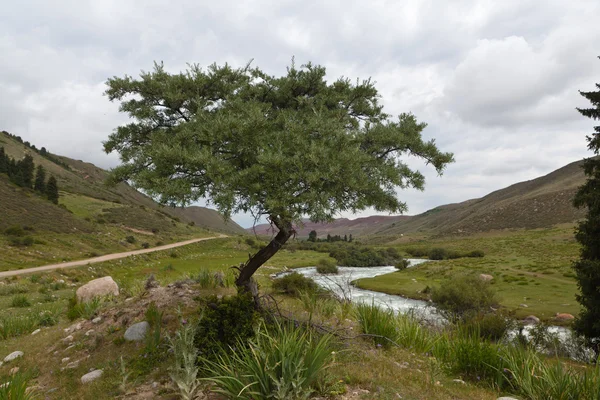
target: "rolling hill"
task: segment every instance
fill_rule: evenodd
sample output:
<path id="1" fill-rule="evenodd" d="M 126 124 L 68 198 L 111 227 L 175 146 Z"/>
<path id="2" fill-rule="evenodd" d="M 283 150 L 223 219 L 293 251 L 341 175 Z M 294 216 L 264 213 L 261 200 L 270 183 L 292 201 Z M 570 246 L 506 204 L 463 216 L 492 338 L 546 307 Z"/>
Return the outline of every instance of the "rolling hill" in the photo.
<path id="1" fill-rule="evenodd" d="M 469 200 L 459 203 L 440 206 L 415 216 L 374 216 L 352 220 L 346 219 L 339 219 L 329 224 L 315 224 L 308 222 L 298 229 L 300 236 L 307 236 L 309 231 L 315 229 L 321 238 L 327 234 L 352 234 L 356 237 L 377 236 L 397 236 L 408 233 L 421 232 L 433 234 L 468 234 L 495 230 L 525 228 L 527 229 L 549 227 L 557 224 L 574 222 L 584 215 L 584 211 L 575 209 L 572 205 L 572 200 L 579 186 L 586 180 L 581 168 L 582 162 L 578 160 L 544 176 L 529 181 L 521 182 L 491 193 L 481 198 Z M 270 227 L 267 223 L 255 227 L 255 231 L 260 234 L 271 234 Z"/>
<path id="2" fill-rule="evenodd" d="M 105 182 L 108 175 L 106 171 L 90 163 L 36 150 L 35 146 L 3 131 L 0 135 L 0 145 L 8 156 L 18 161 L 27 154 L 31 155 L 36 166 L 43 165 L 47 176 L 53 175 L 57 179 L 60 195 L 58 207 L 33 191 L 13 184 L 5 174 L 0 174 L 0 268 L 27 266 L 50 260 L 83 258 L 87 255 L 103 254 L 130 248 L 150 246 L 196 237 L 208 236 L 210 231 L 232 234 L 244 234 L 245 230 L 232 221 L 227 222 L 214 210 L 202 207 L 175 208 L 161 206 L 152 199 L 124 183 L 108 187 Z M 27 228 L 27 235 L 37 241 L 35 245 L 28 247 L 15 246 L 16 240 L 1 234 L 8 228 L 16 226 Z"/>

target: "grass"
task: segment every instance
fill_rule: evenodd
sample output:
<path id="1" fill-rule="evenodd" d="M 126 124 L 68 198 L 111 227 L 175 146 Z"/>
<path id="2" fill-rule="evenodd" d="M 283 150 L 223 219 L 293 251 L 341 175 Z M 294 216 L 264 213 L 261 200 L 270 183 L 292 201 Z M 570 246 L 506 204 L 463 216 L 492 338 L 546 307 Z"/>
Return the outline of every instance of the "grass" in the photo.
<path id="1" fill-rule="evenodd" d="M 577 285 L 572 275 L 571 264 L 578 256 L 578 246 L 573 237 L 573 226 L 564 225 L 546 229 L 495 232 L 466 237 L 434 238 L 420 238 L 413 241 L 409 238 L 403 243 L 395 246 L 401 251 L 419 246 L 425 248 L 434 247 L 443 247 L 453 251 L 466 252 L 472 249 L 482 249 L 486 256 L 482 258 L 466 258 L 429 262 L 416 267 L 373 278 L 362 279 L 357 282 L 358 287 L 419 299 L 429 299 L 428 289 L 437 286 L 446 279 L 457 274 L 489 274 L 494 277 L 492 284 L 498 294 L 500 305 L 515 311 L 517 317 L 521 318 L 533 314 L 546 321 L 551 321 L 556 313 L 569 313 L 577 316 L 580 309 L 575 297 Z"/>

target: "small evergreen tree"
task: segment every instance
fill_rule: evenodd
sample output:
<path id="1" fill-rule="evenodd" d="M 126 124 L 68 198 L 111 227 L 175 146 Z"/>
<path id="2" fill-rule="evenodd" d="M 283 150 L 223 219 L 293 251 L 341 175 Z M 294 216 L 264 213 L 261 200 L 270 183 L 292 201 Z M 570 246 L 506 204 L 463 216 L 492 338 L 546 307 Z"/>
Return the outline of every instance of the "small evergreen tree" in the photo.
<path id="1" fill-rule="evenodd" d="M 46 186 L 45 182 L 46 178 L 45 170 L 42 165 L 38 165 L 36 172 L 34 187 L 34 190 L 39 192 L 44 194 L 46 190 Z"/>
<path id="2" fill-rule="evenodd" d="M 344 242 L 347 242 L 348 241 L 348 237 L 346 233 L 344 236 Z"/>
<path id="3" fill-rule="evenodd" d="M 317 232 L 315 230 L 311 230 L 313 231 L 310 231 L 308 237 L 308 241 L 312 242 L 316 242 L 317 238 Z"/>
<path id="4" fill-rule="evenodd" d="M 600 353 L 600 205 L 600 157 L 584 159 L 583 169 L 588 181 L 579 188 L 574 200 L 574 205 L 579 208 L 587 208 L 586 218 L 578 226 L 576 230 L 576 239 L 581 245 L 580 259 L 574 263 L 580 293 L 577 297 L 578 302 L 582 305 L 582 309 L 574 325 L 575 331 L 585 336 L 597 355 Z M 579 93 L 592 103 L 592 108 L 576 108 L 581 114 L 594 120 L 600 120 L 600 84 L 595 84 L 599 91 Z M 587 137 L 588 147 L 596 156 L 600 154 L 600 126 L 594 126 L 594 133 Z"/>
<path id="5" fill-rule="evenodd" d="M 43 157 L 47 156 L 47 151 L 45 147 L 42 147 L 40 150 L 40 155 L 45 156 Z"/>
<path id="6" fill-rule="evenodd" d="M 33 186 L 35 167 L 32 156 L 28 154 L 18 164 L 21 171 L 22 181 L 22 186 L 29 188 L 32 188 Z"/>
<path id="7" fill-rule="evenodd" d="M 7 173 L 8 171 L 8 163 L 9 161 L 7 156 L 5 153 L 4 147 L 0 147 L 0 173 Z"/>
<path id="8" fill-rule="evenodd" d="M 47 198 L 55 204 L 58 204 L 59 195 L 57 181 L 55 177 L 54 176 L 50 176 L 46 185 L 46 194 Z"/>

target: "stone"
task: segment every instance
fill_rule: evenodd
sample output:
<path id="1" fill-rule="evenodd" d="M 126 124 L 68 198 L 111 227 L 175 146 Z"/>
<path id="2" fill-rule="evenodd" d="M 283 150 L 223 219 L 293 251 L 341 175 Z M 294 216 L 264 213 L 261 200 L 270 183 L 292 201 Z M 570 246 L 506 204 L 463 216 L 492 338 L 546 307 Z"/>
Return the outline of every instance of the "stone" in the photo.
<path id="1" fill-rule="evenodd" d="M 525 317 L 523 321 L 524 323 L 529 324 L 538 324 L 540 323 L 540 319 L 534 315 L 530 315 L 526 317 Z"/>
<path id="2" fill-rule="evenodd" d="M 488 274 L 483 274 L 483 273 L 479 275 L 480 280 L 487 282 L 491 281 L 495 278 L 493 276 Z"/>
<path id="3" fill-rule="evenodd" d="M 140 341 L 144 339 L 149 328 L 149 322 L 143 321 L 130 326 L 126 331 L 124 335 L 125 340 L 130 341 Z"/>
<path id="4" fill-rule="evenodd" d="M 89 336 L 95 332 L 95 330 L 93 329 L 91 329 L 85 332 L 85 336 Z"/>
<path id="5" fill-rule="evenodd" d="M 4 362 L 9 362 L 14 360 L 18 358 L 23 356 L 25 354 L 21 351 L 15 351 L 11 353 L 4 358 Z"/>
<path id="6" fill-rule="evenodd" d="M 75 361 L 68 363 L 65 368 L 66 369 L 74 369 L 78 367 L 79 365 L 79 361 Z"/>
<path id="7" fill-rule="evenodd" d="M 574 318 L 574 316 L 570 314 L 566 313 L 557 313 L 555 317 L 556 320 L 561 321 L 566 321 L 573 320 Z"/>
<path id="8" fill-rule="evenodd" d="M 88 302 L 95 298 L 100 297 L 111 295 L 118 296 L 119 294 L 119 288 L 116 282 L 110 276 L 106 276 L 101 278 L 95 279 L 82 286 L 78 288 L 76 292 L 76 296 L 78 301 L 83 303 Z"/>
<path id="9" fill-rule="evenodd" d="M 519 307 L 524 308 L 528 308 L 528 305 L 523 303 L 519 305 Z"/>
<path id="10" fill-rule="evenodd" d="M 70 357 L 64 357 L 61 361 L 61 363 L 64 363 L 69 361 L 70 359 Z"/>
<path id="11" fill-rule="evenodd" d="M 102 318 L 101 317 L 97 317 L 93 319 L 92 318 L 92 323 L 95 324 L 99 324 L 102 320 Z"/>
<path id="12" fill-rule="evenodd" d="M 61 341 L 67 343 L 67 342 L 69 343 L 74 341 L 74 339 L 73 335 L 68 335 L 68 336 L 62 339 Z"/>
<path id="13" fill-rule="evenodd" d="M 82 384 L 86 384 L 91 382 L 101 377 L 103 373 L 103 369 L 98 369 L 100 370 L 95 370 L 86 374 L 81 377 L 81 380 Z"/>
<path id="14" fill-rule="evenodd" d="M 31 334 L 32 336 L 35 335 L 37 335 L 40 331 L 41 333 L 41 329 L 37 328 L 39 329 L 34 330 Z"/>
<path id="15" fill-rule="evenodd" d="M 466 384 L 465 381 L 464 381 L 460 379 L 455 379 L 451 380 L 455 383 L 456 383 L 464 385 Z"/>
<path id="16" fill-rule="evenodd" d="M 518 399 L 511 397 L 501 397 L 497 398 L 497 400 L 518 400 Z"/>

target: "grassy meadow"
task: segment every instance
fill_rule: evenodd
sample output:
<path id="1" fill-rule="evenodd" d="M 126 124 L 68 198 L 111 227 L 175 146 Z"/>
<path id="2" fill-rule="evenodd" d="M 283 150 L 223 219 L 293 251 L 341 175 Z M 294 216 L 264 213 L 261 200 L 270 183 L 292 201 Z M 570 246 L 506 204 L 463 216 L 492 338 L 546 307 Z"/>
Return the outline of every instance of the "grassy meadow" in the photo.
<path id="1" fill-rule="evenodd" d="M 373 278 L 363 279 L 356 282 L 358 287 L 420 299 L 428 299 L 427 289 L 438 285 L 451 276 L 459 274 L 488 274 L 494 277 L 492 285 L 498 293 L 501 305 L 515 312 L 516 317 L 521 318 L 532 314 L 550 322 L 556 313 L 569 313 L 575 315 L 579 312 L 579 306 L 575 299 L 577 287 L 571 267 L 572 262 L 578 257 L 579 248 L 574 238 L 574 225 L 562 225 L 544 229 L 490 232 L 472 236 L 433 238 L 406 235 L 388 244 L 404 252 L 408 258 L 412 249 L 424 250 L 438 247 L 453 251 L 466 252 L 474 250 L 482 250 L 486 255 L 482 258 L 464 258 L 427 262 L 416 267 Z"/>

